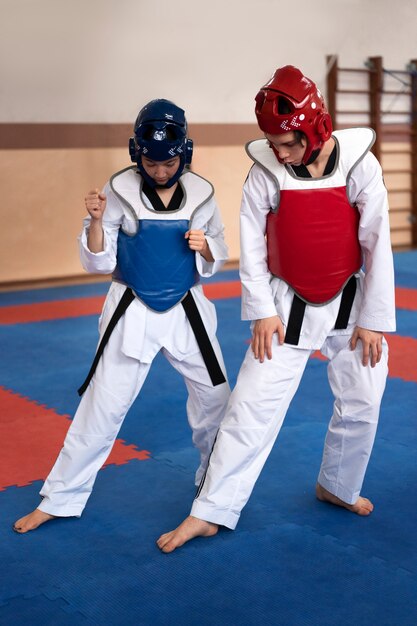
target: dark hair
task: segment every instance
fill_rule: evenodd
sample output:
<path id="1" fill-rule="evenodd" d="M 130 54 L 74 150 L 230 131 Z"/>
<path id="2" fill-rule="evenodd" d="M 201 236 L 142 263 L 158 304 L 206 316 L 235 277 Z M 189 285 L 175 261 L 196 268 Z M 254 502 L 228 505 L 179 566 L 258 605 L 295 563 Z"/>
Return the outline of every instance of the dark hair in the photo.
<path id="1" fill-rule="evenodd" d="M 294 131 L 295 136 L 297 143 L 301 144 L 303 139 L 307 144 L 307 139 L 305 133 L 301 131 Z"/>

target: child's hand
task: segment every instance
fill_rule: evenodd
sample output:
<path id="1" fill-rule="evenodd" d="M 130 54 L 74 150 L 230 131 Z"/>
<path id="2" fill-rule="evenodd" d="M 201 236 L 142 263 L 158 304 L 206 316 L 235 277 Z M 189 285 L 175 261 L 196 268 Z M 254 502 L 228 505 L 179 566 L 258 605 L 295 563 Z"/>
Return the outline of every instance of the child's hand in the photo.
<path id="1" fill-rule="evenodd" d="M 87 210 L 89 214 L 93 220 L 101 220 L 106 207 L 107 200 L 105 194 L 100 193 L 98 188 L 89 192 L 85 198 L 85 205 Z"/>
<path id="2" fill-rule="evenodd" d="M 185 233 L 185 238 L 188 239 L 188 242 L 190 249 L 200 252 L 204 251 L 207 247 L 207 243 L 205 237 L 204 231 L 200 230 L 190 230 Z"/>
<path id="3" fill-rule="evenodd" d="M 209 262 L 213 262 L 214 260 L 207 242 L 204 231 L 200 230 L 188 230 L 185 234 L 185 238 L 188 239 L 188 242 L 190 249 L 198 252 L 202 255 L 205 260 Z"/>
<path id="4" fill-rule="evenodd" d="M 382 353 L 382 345 L 383 333 L 378 331 L 373 331 L 356 326 L 353 333 L 350 341 L 351 349 L 355 351 L 358 340 L 362 343 L 363 356 L 362 361 L 363 366 L 370 364 L 372 368 L 381 361 Z"/>
<path id="5" fill-rule="evenodd" d="M 269 360 L 272 359 L 272 337 L 276 332 L 278 336 L 278 342 L 281 346 L 284 342 L 285 334 L 283 325 L 281 319 L 277 316 L 272 316 L 272 317 L 256 320 L 253 330 L 253 335 L 251 345 L 255 358 L 259 359 L 259 363 L 263 363 L 266 356 Z"/>

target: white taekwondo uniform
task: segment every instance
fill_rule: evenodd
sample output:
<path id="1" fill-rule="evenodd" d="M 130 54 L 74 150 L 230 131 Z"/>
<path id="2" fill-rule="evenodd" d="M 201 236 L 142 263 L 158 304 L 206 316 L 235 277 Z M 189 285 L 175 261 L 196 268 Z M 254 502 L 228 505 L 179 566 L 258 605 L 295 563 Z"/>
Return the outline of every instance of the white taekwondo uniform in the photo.
<path id="1" fill-rule="evenodd" d="M 100 359 L 95 374 L 83 396 L 57 460 L 40 493 L 44 497 L 38 509 L 56 516 L 80 516 L 93 487 L 97 472 L 106 460 L 126 414 L 142 387 L 154 358 L 160 350 L 184 379 L 188 393 L 186 409 L 194 443 L 200 453 L 200 465 L 196 474 L 196 485 L 204 472 L 218 426 L 224 414 L 230 392 L 228 381 L 213 387 L 190 324 L 180 303 L 163 312 L 155 312 L 136 297 L 115 327 Z M 223 236 L 223 227 L 211 184 L 196 174 L 187 171 L 178 179 L 183 191 L 183 199 L 177 211 L 155 211 L 142 189 L 143 179 L 138 172 L 129 167 L 104 187 L 107 203 L 103 221 L 104 239 L 104 251 L 95 254 L 88 249 L 87 240 L 90 218 L 86 218 L 80 240 L 80 255 L 83 266 L 89 273 L 108 274 L 115 271 L 119 229 L 133 235 L 138 227 L 138 219 L 171 220 L 190 220 L 190 228 L 203 230 L 215 262 L 207 262 L 199 253 L 195 254 L 196 267 L 201 276 L 208 277 L 218 271 L 227 258 L 227 248 Z M 196 284 L 191 291 L 222 370 L 226 375 L 221 351 L 215 335 L 217 326 L 215 307 L 205 296 L 201 285 Z M 113 280 L 106 298 L 99 323 L 101 338 L 126 288 L 122 283 Z"/>
<path id="2" fill-rule="evenodd" d="M 354 503 L 358 498 L 374 440 L 382 397 L 386 382 L 388 349 L 384 338 L 382 360 L 374 368 L 362 366 L 362 346 L 359 340 L 355 351 L 351 350 L 349 341 L 355 326 L 376 331 L 389 332 L 395 330 L 394 278 L 389 226 L 387 194 L 379 163 L 368 150 L 372 143 L 369 129 L 352 129 L 334 132 L 337 152 L 336 163 L 332 173 L 319 179 L 297 177 L 290 168 L 280 164 L 263 139 L 248 145 L 248 153 L 255 161 L 244 186 L 241 210 L 241 246 L 242 318 L 248 321 L 279 315 L 286 329 L 295 292 L 287 283 L 271 274 L 267 266 L 266 222 L 271 209 L 279 206 L 280 183 L 294 188 L 333 185 L 332 176 L 339 180 L 342 171 L 349 201 L 359 212 L 358 238 L 362 252 L 365 271 L 358 272 L 356 293 L 346 329 L 335 330 L 334 326 L 340 306 L 341 294 L 322 306 L 312 306 L 307 303 L 298 345 L 278 345 L 277 334 L 273 336 L 271 361 L 266 356 L 263 364 L 256 360 L 250 346 L 245 357 L 210 459 L 209 466 L 191 510 L 192 516 L 234 529 L 279 432 L 289 405 L 298 387 L 309 357 L 314 350 L 320 350 L 328 359 L 328 380 L 335 398 L 333 412 L 327 433 L 318 481 L 323 487 L 347 503 Z M 360 158 L 352 159 L 352 146 L 361 145 Z"/>

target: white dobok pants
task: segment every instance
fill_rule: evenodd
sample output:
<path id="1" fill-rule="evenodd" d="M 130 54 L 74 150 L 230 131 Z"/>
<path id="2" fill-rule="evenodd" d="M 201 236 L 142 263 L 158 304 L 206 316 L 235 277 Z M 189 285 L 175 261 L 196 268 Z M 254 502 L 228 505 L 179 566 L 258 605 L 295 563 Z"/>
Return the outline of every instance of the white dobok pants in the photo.
<path id="1" fill-rule="evenodd" d="M 151 365 L 126 356 L 121 351 L 120 347 L 122 338 L 116 326 L 100 360 L 93 378 L 82 398 L 66 437 L 61 451 L 40 492 L 43 499 L 38 508 L 47 513 L 58 516 L 80 516 L 91 492 L 98 471 L 107 459 L 126 414 L 142 388 Z M 200 453 L 200 465 L 196 474 L 196 485 L 200 482 L 205 470 L 219 424 L 224 415 L 230 393 L 228 382 L 213 387 L 200 352 L 179 361 L 162 347 L 162 352 L 175 369 L 183 376 L 189 394 L 186 409 L 193 441 Z M 218 342 L 215 338 L 212 343 L 221 368 L 226 377 L 223 359 Z"/>
<path id="2" fill-rule="evenodd" d="M 299 385 L 311 351 L 278 344 L 274 334 L 272 358 L 261 363 L 253 357 L 252 347 L 248 349 L 216 440 L 207 471 L 191 510 L 192 516 L 234 529 L 280 430 L 289 405 Z M 327 338 L 320 352 L 328 358 L 328 380 L 335 399 L 332 416 L 328 428 L 318 482 L 326 489 L 347 503 L 354 503 L 359 495 L 375 437 L 381 401 L 388 371 L 387 365 L 388 347 L 384 338 L 382 359 L 374 368 L 362 366 L 362 343 L 358 342 L 356 350 L 352 351 L 349 344 L 350 336 L 339 335 Z"/>

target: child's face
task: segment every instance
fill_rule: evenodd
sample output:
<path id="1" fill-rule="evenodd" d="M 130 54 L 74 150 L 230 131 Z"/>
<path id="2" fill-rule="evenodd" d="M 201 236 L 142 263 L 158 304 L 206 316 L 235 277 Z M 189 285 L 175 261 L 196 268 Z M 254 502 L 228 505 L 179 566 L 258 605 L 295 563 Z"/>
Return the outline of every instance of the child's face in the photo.
<path id="1" fill-rule="evenodd" d="M 155 182 L 158 186 L 164 186 L 176 173 L 180 165 L 180 157 L 176 156 L 171 159 L 163 161 L 154 161 L 142 155 L 142 165 L 145 171 Z"/>
<path id="2" fill-rule="evenodd" d="M 278 154 L 279 158 L 282 163 L 297 166 L 301 164 L 306 148 L 306 140 L 302 138 L 298 140 L 294 132 L 293 131 L 279 135 L 264 134 L 271 147 L 273 146 Z"/>

